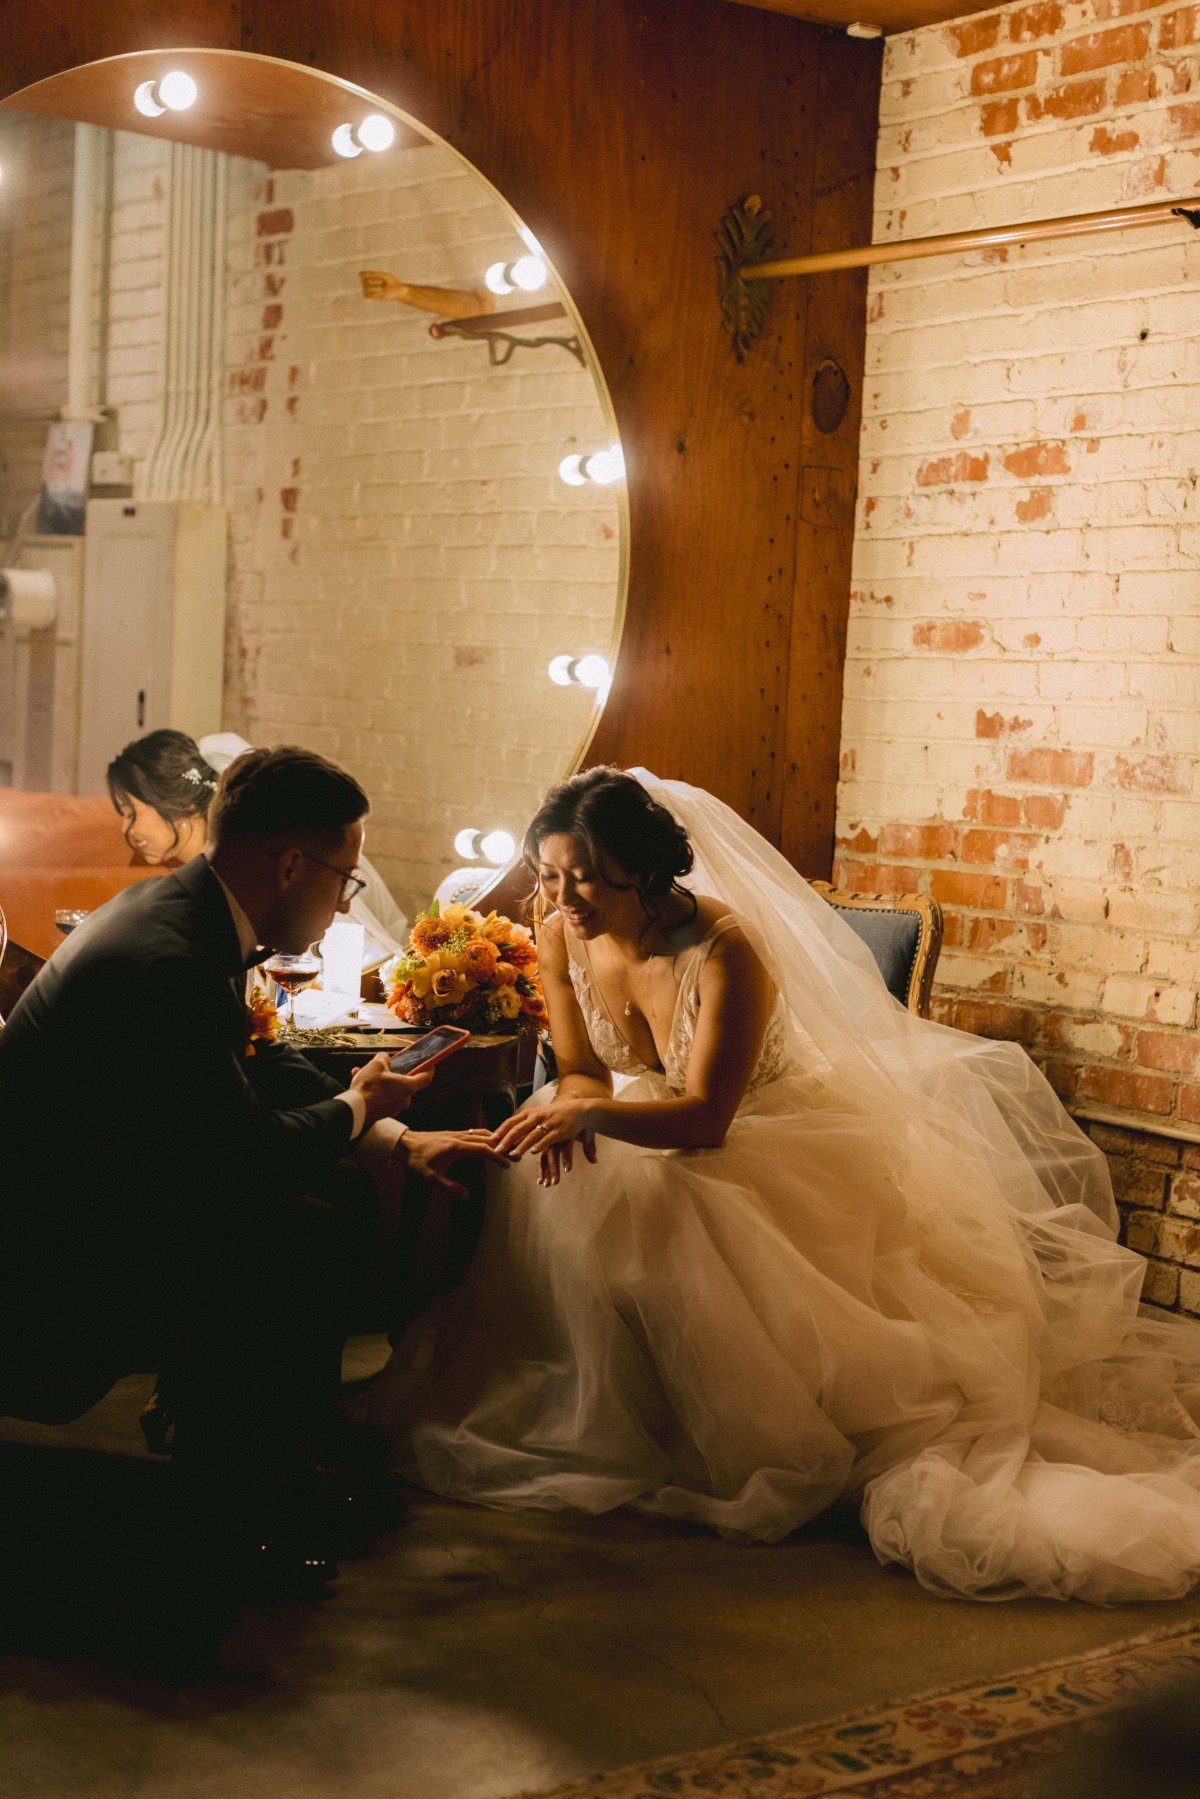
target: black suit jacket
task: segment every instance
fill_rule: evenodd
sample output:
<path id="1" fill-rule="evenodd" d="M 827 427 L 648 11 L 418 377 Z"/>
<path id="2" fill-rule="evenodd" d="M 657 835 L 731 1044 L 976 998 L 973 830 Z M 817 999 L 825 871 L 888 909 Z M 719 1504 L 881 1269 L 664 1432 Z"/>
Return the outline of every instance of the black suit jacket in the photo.
<path id="1" fill-rule="evenodd" d="M 298 1056 L 281 1048 L 247 1061 L 241 954 L 227 899 L 206 860 L 200 857 L 176 873 L 132 886 L 90 916 L 56 951 L 19 1002 L 0 1037 L 0 1345 L 69 1329 L 80 1342 L 89 1330 L 103 1337 L 179 1297 L 207 1258 L 236 1253 L 246 1222 L 265 1227 L 284 1200 L 321 1185 L 346 1149 L 352 1129 L 351 1109 L 331 1096 L 338 1091 Z"/>

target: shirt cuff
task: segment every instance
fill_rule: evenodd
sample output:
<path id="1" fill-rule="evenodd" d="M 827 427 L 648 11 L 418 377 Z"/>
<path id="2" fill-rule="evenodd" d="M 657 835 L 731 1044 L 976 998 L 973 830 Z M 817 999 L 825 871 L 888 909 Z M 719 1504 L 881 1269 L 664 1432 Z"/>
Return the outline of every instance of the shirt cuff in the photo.
<path id="1" fill-rule="evenodd" d="M 366 1119 L 366 1103 L 363 1097 L 357 1090 L 348 1089 L 334 1096 L 349 1107 L 353 1119 L 350 1137 L 350 1141 L 354 1141 L 361 1135 Z"/>
<path id="2" fill-rule="evenodd" d="M 367 1133 L 363 1141 L 390 1154 L 398 1142 L 408 1131 L 410 1127 L 406 1123 L 394 1118 L 386 1118 L 376 1122 Z"/>

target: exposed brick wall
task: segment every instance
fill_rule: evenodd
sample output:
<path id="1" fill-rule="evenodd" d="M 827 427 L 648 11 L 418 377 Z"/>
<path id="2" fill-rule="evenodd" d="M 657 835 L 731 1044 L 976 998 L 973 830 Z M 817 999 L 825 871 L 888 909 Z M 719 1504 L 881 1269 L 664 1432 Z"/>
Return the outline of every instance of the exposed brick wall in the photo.
<path id="1" fill-rule="evenodd" d="M 1200 499 L 1200 358 L 1194 324 L 1200 245 L 1183 224 L 880 269 L 871 283 L 859 514 L 847 669 L 837 878 L 850 885 L 931 892 L 946 908 L 947 934 L 936 991 L 936 1014 L 969 1030 L 1025 1043 L 1067 1100 L 1187 1126 L 1200 1123 L 1200 1075 L 1194 1031 L 1200 968 Z M 881 108 L 876 237 L 913 237 L 1193 194 L 1200 186 L 1199 10 L 1118 0 L 1040 1 L 889 39 Z M 1187 1217 L 1146 1207 L 1158 1220 L 1159 1296 L 1200 1311 L 1197 1277 L 1177 1278 L 1200 1248 Z M 1192 1150 L 1159 1140 L 1173 1191 L 1191 1205 Z"/>
<path id="2" fill-rule="evenodd" d="M 1091 1123 L 1087 1130 L 1108 1159 L 1123 1224 L 1123 1240 L 1147 1258 L 1147 1273 L 1143 1291 L 1144 1300 L 1163 1307 L 1200 1315 L 1200 1146 L 1175 1141 L 1153 1133 Z"/>

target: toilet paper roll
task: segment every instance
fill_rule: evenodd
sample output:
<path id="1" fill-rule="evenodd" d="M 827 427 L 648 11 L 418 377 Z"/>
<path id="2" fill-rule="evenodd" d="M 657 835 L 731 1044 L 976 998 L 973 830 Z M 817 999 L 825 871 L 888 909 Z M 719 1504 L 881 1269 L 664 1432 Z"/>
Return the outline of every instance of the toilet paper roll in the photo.
<path id="1" fill-rule="evenodd" d="M 57 592 L 54 574 L 47 570 L 33 569 L 0 569 L 0 617 L 20 628 L 35 630 L 46 629 L 54 624 L 57 610 Z"/>

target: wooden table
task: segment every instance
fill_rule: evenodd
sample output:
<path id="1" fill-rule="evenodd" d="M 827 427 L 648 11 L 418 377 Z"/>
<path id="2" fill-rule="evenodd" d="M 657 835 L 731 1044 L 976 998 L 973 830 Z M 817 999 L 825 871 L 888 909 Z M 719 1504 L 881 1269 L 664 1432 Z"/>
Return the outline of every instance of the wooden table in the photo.
<path id="1" fill-rule="evenodd" d="M 523 1034 L 473 1035 L 468 1044 L 435 1067 L 432 1085 L 418 1096 L 404 1119 L 416 1129 L 461 1129 L 482 1126 L 493 1130 L 516 1109 L 518 1088 L 532 1079 L 522 1064 L 534 1053 L 529 1036 Z M 382 1051 L 393 1055 L 413 1044 L 414 1035 L 398 1033 L 360 1033 L 355 1041 L 344 1045 L 305 1047 L 302 1040 L 293 1040 L 308 1060 L 345 1086 L 354 1070 Z"/>

